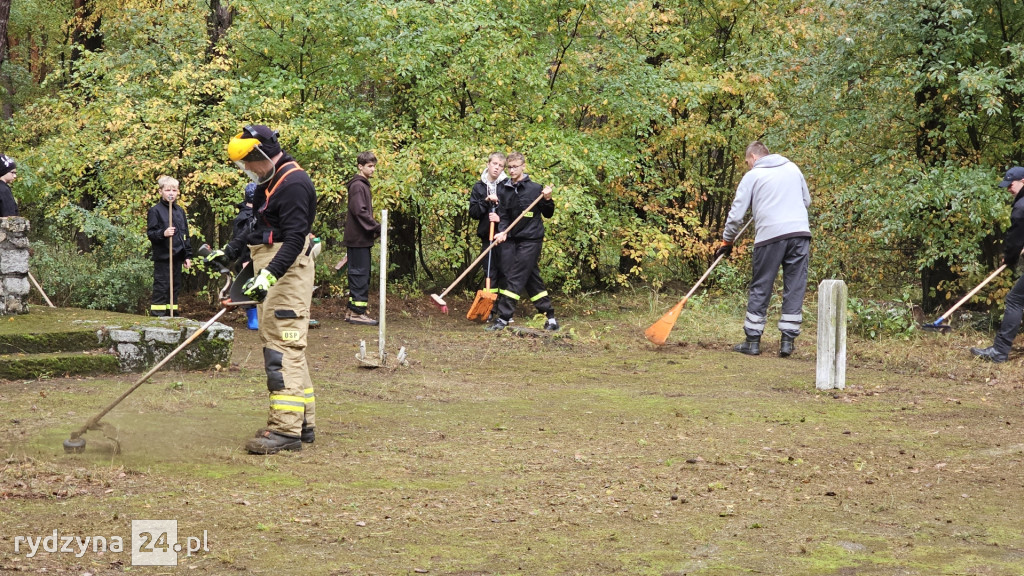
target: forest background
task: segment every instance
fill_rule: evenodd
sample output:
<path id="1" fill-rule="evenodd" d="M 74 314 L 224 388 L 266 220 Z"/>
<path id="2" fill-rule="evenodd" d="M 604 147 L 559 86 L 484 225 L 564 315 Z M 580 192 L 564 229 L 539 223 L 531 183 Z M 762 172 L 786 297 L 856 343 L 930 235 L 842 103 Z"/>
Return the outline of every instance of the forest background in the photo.
<path id="1" fill-rule="evenodd" d="M 591 290 L 690 282 L 706 268 L 743 170 L 743 149 L 756 138 L 801 166 L 812 190 L 812 280 L 843 278 L 857 296 L 913 301 L 932 311 L 964 292 L 999 264 L 1011 197 L 996 185 L 1007 166 L 1023 163 L 1024 6 L 1020 0 L 743 1 L 737 0 L 289 0 L 0 0 L 1 150 L 18 161 L 15 195 L 34 228 L 34 265 L 64 304 L 132 310 L 148 292 L 152 268 L 146 259 L 145 212 L 157 199 L 155 180 L 164 173 L 180 179 L 196 243 L 224 244 L 246 181 L 225 155 L 226 141 L 248 123 L 265 123 L 280 131 L 284 147 L 312 174 L 320 199 L 316 232 L 339 254 L 347 190 L 358 151 L 371 148 L 380 159 L 374 186 L 375 209 L 391 211 L 390 276 L 405 290 L 446 286 L 476 255 L 480 247 L 467 213 L 468 194 L 491 150 L 525 152 L 531 179 L 554 185 L 557 210 L 550 221 L 541 266 L 549 285 L 571 295 Z M 997 306 L 1013 279 L 1008 274 L 983 295 Z M 740 291 L 745 274 L 726 265 L 718 279 Z"/>

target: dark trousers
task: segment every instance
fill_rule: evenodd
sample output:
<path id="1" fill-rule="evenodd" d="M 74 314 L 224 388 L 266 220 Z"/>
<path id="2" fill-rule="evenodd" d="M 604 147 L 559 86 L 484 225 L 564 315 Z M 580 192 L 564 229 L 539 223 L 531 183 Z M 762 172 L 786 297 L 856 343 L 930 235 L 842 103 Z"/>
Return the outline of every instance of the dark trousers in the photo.
<path id="1" fill-rule="evenodd" d="M 503 248 L 501 260 L 505 286 L 499 290 L 499 297 L 497 303 L 497 311 L 500 318 L 506 321 L 510 320 L 523 293 L 530 295 L 530 299 L 538 311 L 549 317 L 554 317 L 554 309 L 537 265 L 544 239 L 517 240 L 510 239 L 498 247 Z"/>
<path id="2" fill-rule="evenodd" d="M 171 280 L 170 263 L 166 261 L 154 261 L 153 287 L 151 301 L 150 316 L 168 316 L 173 309 L 175 315 L 178 315 L 178 308 L 177 304 L 179 295 L 182 288 L 182 280 L 183 258 L 173 260 L 174 270 L 174 302 L 170 302 L 170 292 Z"/>
<path id="3" fill-rule="evenodd" d="M 1018 279 L 1005 298 L 1005 309 L 1001 324 L 993 345 L 997 352 L 1004 354 L 1009 354 L 1014 340 L 1018 334 L 1024 314 L 1024 275 Z"/>
<path id="4" fill-rule="evenodd" d="M 800 334 L 802 319 L 802 308 L 805 295 L 810 255 L 810 238 L 804 237 L 784 239 L 754 248 L 753 257 L 753 274 L 748 293 L 748 303 L 744 326 L 745 334 L 750 337 L 760 337 L 765 328 L 767 310 L 779 268 L 783 270 L 783 302 L 778 327 L 782 334 L 794 338 Z"/>
<path id="5" fill-rule="evenodd" d="M 348 247 L 347 251 L 348 259 L 348 279 L 350 298 L 348 308 L 358 314 L 365 314 L 368 305 L 369 283 L 371 268 L 371 247 Z"/>
<path id="6" fill-rule="evenodd" d="M 504 287 L 504 275 L 501 270 L 501 253 L 504 245 L 496 245 L 488 254 L 484 261 L 485 279 L 490 278 L 490 292 L 497 294 L 500 288 Z M 482 250 L 485 250 L 490 244 L 490 240 L 482 239 Z"/>

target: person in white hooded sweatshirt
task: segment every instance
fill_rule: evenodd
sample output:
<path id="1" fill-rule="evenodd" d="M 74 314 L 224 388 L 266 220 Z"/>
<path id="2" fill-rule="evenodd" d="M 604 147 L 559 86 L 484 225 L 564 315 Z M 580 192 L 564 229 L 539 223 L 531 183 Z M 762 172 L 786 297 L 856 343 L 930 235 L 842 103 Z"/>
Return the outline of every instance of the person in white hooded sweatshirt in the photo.
<path id="1" fill-rule="evenodd" d="M 794 352 L 796 337 L 800 334 L 803 302 L 806 290 L 811 238 L 807 209 L 812 203 L 804 175 L 792 161 L 778 154 L 771 154 L 764 144 L 755 140 L 746 148 L 745 161 L 750 169 L 741 180 L 729 213 L 723 234 L 723 244 L 715 251 L 715 257 L 731 254 L 733 242 L 741 229 L 747 210 L 751 211 L 756 230 L 753 255 L 753 275 L 749 286 L 747 310 L 744 323 L 745 341 L 733 347 L 734 351 L 749 355 L 760 355 L 760 341 L 766 325 L 766 313 L 779 267 L 783 272 L 783 301 L 778 327 L 781 333 L 779 356 L 788 357 Z"/>
<path id="2" fill-rule="evenodd" d="M 472 187 L 469 204 L 469 211 L 470 217 L 478 221 L 477 234 L 482 242 L 482 249 L 486 249 L 492 240 L 491 235 L 491 221 L 496 226 L 500 220 L 496 210 L 498 202 L 497 189 L 497 184 L 507 178 L 504 168 L 506 163 L 506 155 L 500 152 L 493 152 L 490 156 L 479 181 Z M 495 295 L 504 284 L 504 278 L 501 272 L 500 250 L 494 249 L 490 254 L 491 261 L 486 269 L 490 281 L 490 289 Z"/>

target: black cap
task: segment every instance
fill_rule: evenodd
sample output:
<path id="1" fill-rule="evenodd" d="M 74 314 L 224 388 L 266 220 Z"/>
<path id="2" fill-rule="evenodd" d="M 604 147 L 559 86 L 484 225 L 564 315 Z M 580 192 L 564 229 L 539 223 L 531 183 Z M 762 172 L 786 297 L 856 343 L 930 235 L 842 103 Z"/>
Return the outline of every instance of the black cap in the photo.
<path id="1" fill-rule="evenodd" d="M 16 170 L 16 164 L 14 160 L 8 156 L 4 155 L 0 155 L 0 176 L 6 175 L 6 174 Z"/>
<path id="2" fill-rule="evenodd" d="M 279 133 L 264 125 L 248 125 L 243 128 L 243 135 L 254 138 L 260 141 L 260 148 L 267 157 L 271 159 L 282 151 L 278 141 Z"/>
<path id="3" fill-rule="evenodd" d="M 1007 188 L 1015 181 L 1024 180 L 1024 167 L 1018 166 L 1013 166 L 1005 174 L 1004 179 L 999 183 L 999 187 Z"/>

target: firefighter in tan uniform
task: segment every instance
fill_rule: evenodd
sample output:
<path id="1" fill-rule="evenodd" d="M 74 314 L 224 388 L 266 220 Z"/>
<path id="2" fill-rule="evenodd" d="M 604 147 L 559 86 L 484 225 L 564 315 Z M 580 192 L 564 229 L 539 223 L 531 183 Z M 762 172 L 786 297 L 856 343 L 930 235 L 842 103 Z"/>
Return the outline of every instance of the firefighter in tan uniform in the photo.
<path id="1" fill-rule="evenodd" d="M 211 258 L 237 259 L 246 243 L 250 250 L 254 275 L 243 287 L 243 293 L 258 302 L 259 334 L 262 342 L 270 405 L 267 425 L 246 443 L 246 449 L 253 454 L 272 454 L 282 450 L 301 450 L 302 442 L 313 443 L 315 436 L 315 398 L 305 355 L 314 277 L 314 254 L 311 232 L 316 213 L 316 193 L 309 175 L 278 145 L 278 133 L 265 126 L 255 125 L 246 127 L 228 143 L 228 154 L 258 185 L 254 195 L 253 218 L 247 232 L 236 236 L 226 247 L 211 254 Z"/>

